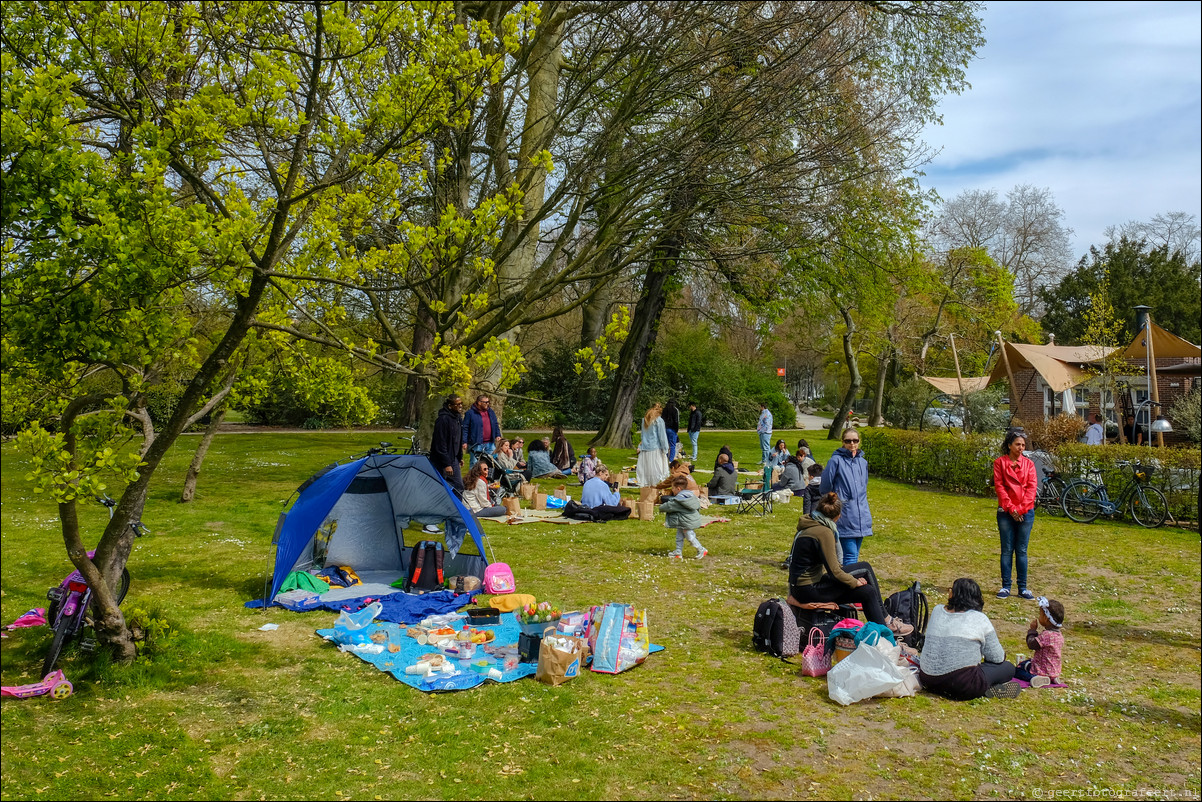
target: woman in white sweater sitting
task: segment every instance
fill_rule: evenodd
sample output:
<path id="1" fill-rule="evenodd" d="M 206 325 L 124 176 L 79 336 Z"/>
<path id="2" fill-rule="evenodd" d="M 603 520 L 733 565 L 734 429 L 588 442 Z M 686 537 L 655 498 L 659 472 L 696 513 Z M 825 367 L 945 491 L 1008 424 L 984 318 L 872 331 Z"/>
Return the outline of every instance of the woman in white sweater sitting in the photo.
<path id="1" fill-rule="evenodd" d="M 467 505 L 477 517 L 503 517 L 507 514 L 505 508 L 500 505 L 492 505 L 489 495 L 488 485 L 489 465 L 483 460 L 479 460 L 470 470 L 463 498 Z"/>
<path id="2" fill-rule="evenodd" d="M 1005 660 L 1005 654 L 990 619 L 982 612 L 984 603 L 979 584 L 970 578 L 960 578 L 953 583 L 947 605 L 937 605 L 931 614 L 920 659 L 919 679 L 925 689 L 953 700 L 967 700 L 985 696 L 1016 697 L 1021 687 L 1013 681 L 1015 666 Z"/>

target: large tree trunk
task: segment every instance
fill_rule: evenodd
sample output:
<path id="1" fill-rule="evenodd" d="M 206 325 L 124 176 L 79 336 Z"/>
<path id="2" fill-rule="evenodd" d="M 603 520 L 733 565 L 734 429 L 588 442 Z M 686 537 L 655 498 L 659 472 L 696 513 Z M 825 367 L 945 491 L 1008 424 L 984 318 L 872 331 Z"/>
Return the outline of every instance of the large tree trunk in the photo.
<path id="1" fill-rule="evenodd" d="M 190 503 L 194 498 L 198 479 L 204 459 L 218 429 L 226 414 L 226 409 L 223 407 L 213 413 L 209 424 L 204 433 L 191 462 L 186 476 L 181 495 L 181 503 Z"/>
<path id="2" fill-rule="evenodd" d="M 869 421 L 869 426 L 880 426 L 884 425 L 883 406 L 883 399 L 890 360 L 891 360 L 892 349 L 887 347 L 884 352 L 878 359 L 878 368 L 874 402 Z"/>
<path id="3" fill-rule="evenodd" d="M 632 447 L 631 423 L 635 416 L 634 406 L 642 384 L 643 374 L 654 346 L 662 313 L 668 298 L 668 280 L 676 268 L 681 249 L 681 237 L 674 233 L 660 250 L 647 272 L 631 323 L 631 328 L 620 354 L 618 371 L 601 428 L 590 444 L 602 447 L 627 448 Z"/>
<path id="4" fill-rule="evenodd" d="M 862 385 L 862 377 L 859 369 L 857 355 L 852 341 L 855 334 L 855 325 L 848 308 L 841 308 L 840 313 L 844 320 L 846 328 L 843 338 L 843 349 L 849 373 L 850 383 L 839 408 L 831 424 L 827 439 L 839 440 L 841 436 L 848 414 L 852 407 L 854 400 Z"/>
<path id="5" fill-rule="evenodd" d="M 410 374 L 407 378 L 404 398 L 398 423 L 403 426 L 417 427 L 422 418 L 422 412 L 426 401 L 430 393 L 430 383 L 424 375 Z M 433 346 L 436 324 L 432 312 L 422 303 L 417 311 L 417 320 L 413 332 L 411 354 L 423 354 Z"/>

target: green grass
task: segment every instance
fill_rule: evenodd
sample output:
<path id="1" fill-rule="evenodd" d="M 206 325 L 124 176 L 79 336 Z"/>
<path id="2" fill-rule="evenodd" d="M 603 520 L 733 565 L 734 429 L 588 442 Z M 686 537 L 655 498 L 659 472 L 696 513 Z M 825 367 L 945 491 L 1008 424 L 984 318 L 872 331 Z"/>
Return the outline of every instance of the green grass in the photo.
<path id="1" fill-rule="evenodd" d="M 571 607 L 622 600 L 648 608 L 653 640 L 668 647 L 635 670 L 614 677 L 588 674 L 554 690 L 530 680 L 434 697 L 414 691 L 313 636 L 333 614 L 248 611 L 241 604 L 261 592 L 277 515 L 296 486 L 325 464 L 371 446 L 383 434 L 223 435 L 214 443 L 193 505 L 176 503 L 194 437 L 185 437 L 156 479 L 144 517 L 153 534 L 137 542 L 129 566 L 134 579 L 126 607 L 165 616 L 172 625 L 155 655 L 126 668 L 69 651 L 63 667 L 78 691 L 68 700 L 3 701 L 3 799 L 150 798 L 682 798 L 1025 798 L 1038 789 L 1163 789 L 1151 798 L 1197 795 L 1200 789 L 1199 534 L 1181 529 L 1145 530 L 1121 523 L 1082 525 L 1041 516 L 1031 539 L 1031 587 L 1066 604 L 1066 691 L 1025 692 L 1018 700 L 956 703 L 925 695 L 840 707 L 827 699 L 825 681 L 801 678 L 798 668 L 750 650 L 750 622 L 759 601 L 784 592 L 784 558 L 801 505 L 778 505 L 773 515 L 742 517 L 701 530 L 710 558 L 673 564 L 665 557 L 675 539 L 661 521 L 570 526 L 485 524 L 498 557 L 513 566 L 521 591 Z M 887 593 L 921 579 L 934 605 L 957 576 L 975 576 L 990 593 L 997 582 L 997 537 L 991 500 L 958 496 L 873 479 L 869 491 L 877 533 L 863 545 Z M 29 490 L 24 457 L 7 444 L 2 450 L 2 614 L 5 622 L 44 602 L 44 591 L 69 571 L 53 506 Z M 4 640 L 0 673 L 5 685 L 34 681 L 49 638 L 45 630 L 23 630 Z M 986 607 L 1008 652 L 1020 651 L 1032 603 L 988 599 Z M 700 466 L 709 468 L 718 446 L 727 441 L 745 466 L 759 460 L 754 433 L 702 433 Z M 821 462 L 834 448 L 820 433 L 805 432 Z M 633 451 L 601 451 L 607 465 L 633 465 Z M 83 521 L 96 533 L 104 511 L 94 504 Z"/>

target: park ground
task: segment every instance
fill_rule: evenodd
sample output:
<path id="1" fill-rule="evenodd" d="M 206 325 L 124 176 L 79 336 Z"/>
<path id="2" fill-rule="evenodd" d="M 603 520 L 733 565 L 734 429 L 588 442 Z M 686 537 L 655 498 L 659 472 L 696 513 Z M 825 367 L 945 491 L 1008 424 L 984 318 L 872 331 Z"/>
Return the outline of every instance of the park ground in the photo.
<path id="1" fill-rule="evenodd" d="M 569 608 L 616 600 L 647 607 L 653 639 L 667 649 L 618 677 L 587 674 L 556 689 L 527 680 L 447 695 L 423 695 L 324 643 L 313 631 L 331 624 L 334 614 L 247 610 L 242 603 L 261 593 L 276 519 L 295 488 L 315 470 L 389 438 L 366 432 L 218 436 L 192 505 L 176 503 L 194 438 L 184 437 L 156 478 L 143 519 L 154 533 L 136 543 L 129 565 L 135 580 L 124 609 L 156 623 L 156 650 L 127 669 L 69 652 L 62 666 L 77 688 L 69 700 L 3 701 L 2 799 L 157 798 L 469 799 L 884 798 L 1198 798 L 1200 787 L 1200 556 L 1198 532 L 1177 527 L 1147 531 L 1119 521 L 1080 526 L 1061 518 L 1037 518 L 1031 546 L 1031 586 L 1066 605 L 1065 690 L 1024 692 L 1018 699 L 953 703 L 926 694 L 841 707 L 827 698 L 825 682 L 750 649 L 749 628 L 758 603 L 785 590 L 784 559 L 800 508 L 779 504 L 770 516 L 745 516 L 701 530 L 709 558 L 671 563 L 672 532 L 658 521 L 569 526 L 485 524 L 497 557 L 513 566 L 521 590 Z M 1010 655 L 1021 650 L 1033 603 L 992 598 L 998 568 L 994 503 L 873 479 L 869 490 L 877 532 L 863 547 L 888 594 L 920 579 L 935 605 L 958 576 L 975 576 L 987 591 L 986 609 Z M 31 492 L 24 457 L 7 443 L 2 452 L 0 607 L 5 622 L 44 602 L 44 591 L 69 571 L 52 502 Z M 34 681 L 50 636 L 45 630 L 23 630 L 3 642 L 0 676 L 7 685 Z M 702 433 L 700 467 L 708 467 L 724 441 L 744 463 L 755 462 L 755 433 Z M 789 443 L 807 435 L 821 462 L 834 448 L 821 431 L 779 432 Z M 603 461 L 619 467 L 633 464 L 632 452 L 602 450 Z M 84 530 L 99 531 L 104 510 L 89 504 Z"/>

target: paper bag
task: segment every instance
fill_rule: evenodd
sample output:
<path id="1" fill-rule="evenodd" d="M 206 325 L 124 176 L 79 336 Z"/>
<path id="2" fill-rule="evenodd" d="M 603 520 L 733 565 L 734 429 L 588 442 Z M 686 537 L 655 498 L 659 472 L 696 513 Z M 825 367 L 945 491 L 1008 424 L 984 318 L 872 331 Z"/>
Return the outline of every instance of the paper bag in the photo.
<path id="1" fill-rule="evenodd" d="M 639 487 L 639 501 L 642 502 L 653 501 L 658 497 L 659 493 L 658 489 L 654 487 Z"/>
<path id="2" fill-rule="evenodd" d="M 537 510 L 543 510 L 547 509 L 547 502 L 548 496 L 544 493 L 540 493 L 536 492 L 533 497 L 532 509 Z"/>
<path id="3" fill-rule="evenodd" d="M 537 485 L 533 483 L 523 482 L 519 487 L 519 493 L 522 499 L 529 501 L 532 500 L 538 489 Z"/>
<path id="4" fill-rule="evenodd" d="M 624 472 L 613 475 L 613 480 L 617 483 L 619 488 L 628 486 L 629 480 L 629 473 Z"/>
<path id="5" fill-rule="evenodd" d="M 502 499 L 502 503 L 508 515 L 516 515 L 520 514 L 520 499 L 517 497 L 506 497 Z"/>
<path id="6" fill-rule="evenodd" d="M 584 639 L 556 634 L 554 627 L 549 627 L 544 633 L 543 641 L 539 650 L 535 679 L 540 682 L 554 686 L 558 686 L 579 675 L 582 666 L 588 650 L 587 643 Z M 568 642 L 574 646 L 575 651 L 571 652 L 560 651 L 552 646 L 552 642 Z"/>
<path id="7" fill-rule="evenodd" d="M 783 469 L 778 467 L 773 469 L 771 479 L 771 483 L 774 485 L 780 482 L 782 477 Z"/>
<path id="8" fill-rule="evenodd" d="M 709 490 L 708 485 L 699 485 L 699 493 L 700 497 L 704 499 L 708 499 L 709 495 Z"/>
<path id="9" fill-rule="evenodd" d="M 561 485 L 554 489 L 553 493 L 555 498 L 563 499 L 567 499 L 566 492 L 566 485 Z"/>
<path id="10" fill-rule="evenodd" d="M 627 507 L 637 516 L 637 502 L 632 499 L 622 499 L 622 504 Z"/>
<path id="11" fill-rule="evenodd" d="M 636 507 L 635 511 L 639 520 L 648 521 L 654 520 L 655 516 L 656 505 L 650 501 L 641 501 L 636 503 Z"/>

